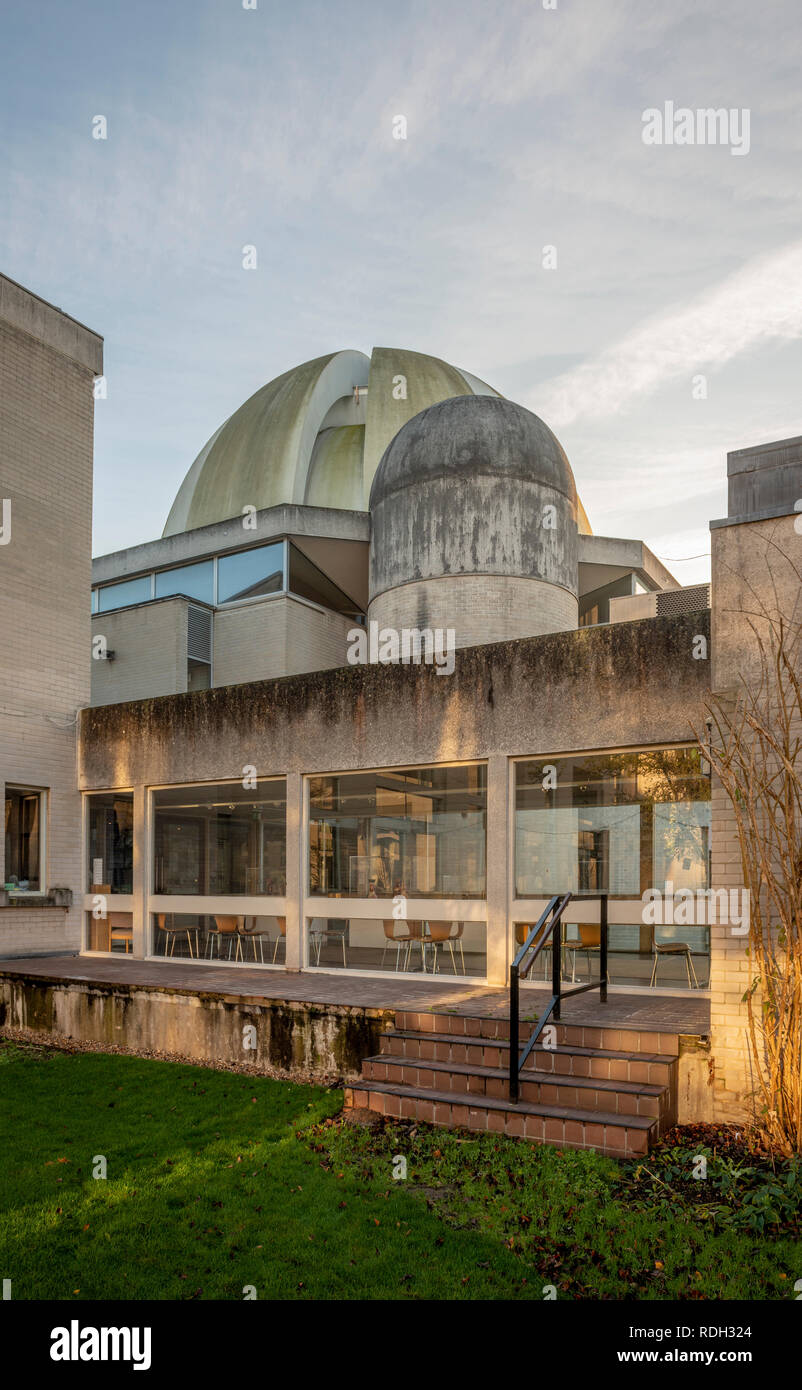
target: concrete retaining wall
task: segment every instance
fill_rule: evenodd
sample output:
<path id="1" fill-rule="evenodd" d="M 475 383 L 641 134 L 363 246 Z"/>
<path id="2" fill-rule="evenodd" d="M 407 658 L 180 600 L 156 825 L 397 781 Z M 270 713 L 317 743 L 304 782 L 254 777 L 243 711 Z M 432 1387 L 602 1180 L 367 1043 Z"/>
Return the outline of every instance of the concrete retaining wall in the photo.
<path id="1" fill-rule="evenodd" d="M 379 1037 L 393 1019 L 393 1012 L 346 1006 L 322 1005 L 100 983 L 78 983 L 0 974 L 0 1026 L 14 1026 L 135 1052 L 159 1052 L 208 1063 L 253 1065 L 288 1075 L 304 1072 L 313 1078 L 358 1077 L 362 1059 L 379 1051 Z M 248 1027 L 254 1027 L 256 1035 L 245 1036 Z"/>

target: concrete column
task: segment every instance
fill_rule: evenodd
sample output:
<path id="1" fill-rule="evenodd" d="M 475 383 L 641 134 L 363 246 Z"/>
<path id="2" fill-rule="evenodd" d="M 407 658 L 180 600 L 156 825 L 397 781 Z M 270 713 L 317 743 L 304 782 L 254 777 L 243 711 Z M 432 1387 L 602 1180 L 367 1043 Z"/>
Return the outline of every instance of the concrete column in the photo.
<path id="1" fill-rule="evenodd" d="M 304 882 L 306 871 L 304 808 L 304 783 L 300 773 L 288 773 L 286 781 L 286 928 L 286 966 L 287 970 L 300 971 L 303 960 L 303 928 L 302 909 Z"/>
<path id="2" fill-rule="evenodd" d="M 496 755 L 488 759 L 487 814 L 487 962 L 488 984 L 503 987 L 508 981 L 509 953 L 509 904 L 510 822 L 509 779 L 511 767 L 506 756 Z"/>
<path id="3" fill-rule="evenodd" d="M 132 879 L 133 901 L 133 930 L 132 953 L 135 958 L 144 958 L 147 948 L 147 903 L 151 862 L 151 848 L 149 843 L 146 812 L 147 790 L 143 785 L 133 788 L 133 862 Z"/>

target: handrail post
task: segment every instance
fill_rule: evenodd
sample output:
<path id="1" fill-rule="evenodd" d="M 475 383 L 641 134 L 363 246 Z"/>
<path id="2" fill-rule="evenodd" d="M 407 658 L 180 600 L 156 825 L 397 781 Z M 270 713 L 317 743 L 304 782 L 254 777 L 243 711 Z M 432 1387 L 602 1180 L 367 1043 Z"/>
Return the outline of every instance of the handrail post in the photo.
<path id="1" fill-rule="evenodd" d="M 512 964 L 510 968 L 510 1013 L 509 1036 L 509 1096 L 511 1101 L 517 1102 L 519 1093 L 519 973 L 517 965 Z"/>
<path id="2" fill-rule="evenodd" d="M 562 916 L 557 921 L 552 930 L 552 984 L 553 994 L 556 1000 L 553 1016 L 556 1021 L 560 1019 L 561 984 L 562 974 Z"/>
<path id="3" fill-rule="evenodd" d="M 607 1003 L 607 965 L 608 943 L 608 894 L 601 894 L 600 907 L 600 1002 Z"/>

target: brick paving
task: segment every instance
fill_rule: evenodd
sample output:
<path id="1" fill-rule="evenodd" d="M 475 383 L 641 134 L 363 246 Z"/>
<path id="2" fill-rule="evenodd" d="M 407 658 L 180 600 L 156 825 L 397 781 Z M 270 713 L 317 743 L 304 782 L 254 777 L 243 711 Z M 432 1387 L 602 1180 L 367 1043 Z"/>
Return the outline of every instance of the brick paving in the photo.
<path id="1" fill-rule="evenodd" d="M 442 977 L 421 976 L 420 981 L 390 976 L 385 978 L 194 964 L 182 961 L 148 961 L 109 957 L 55 956 L 0 960 L 0 975 L 23 976 L 59 982 L 96 983 L 224 996 L 228 998 L 298 1002 L 383 1011 L 452 1011 L 475 1017 L 506 1018 L 509 1012 L 508 991 Z M 710 1028 L 710 999 L 695 994 L 666 996 L 657 993 L 611 992 L 604 1006 L 593 992 L 563 1001 L 562 1016 L 565 1022 L 615 1026 L 631 1025 L 637 1029 L 707 1035 Z M 550 996 L 544 989 L 526 988 L 521 991 L 521 1017 L 537 1017 Z"/>

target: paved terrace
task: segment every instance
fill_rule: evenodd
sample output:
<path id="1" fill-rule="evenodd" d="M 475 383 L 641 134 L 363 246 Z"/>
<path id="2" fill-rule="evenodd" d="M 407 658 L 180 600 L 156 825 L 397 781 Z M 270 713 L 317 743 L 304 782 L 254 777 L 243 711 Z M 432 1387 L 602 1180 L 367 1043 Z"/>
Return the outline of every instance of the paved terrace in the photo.
<path id="1" fill-rule="evenodd" d="M 170 961 L 158 962 L 116 958 L 65 956 L 0 960 L 0 976 L 24 976 L 54 983 L 103 984 L 220 996 L 259 1003 L 288 1001 L 383 1011 L 452 1011 L 472 1016 L 509 1017 L 508 991 L 445 978 L 380 978 L 324 973 L 275 971 L 237 966 L 223 967 Z M 589 1025 L 630 1026 L 645 1030 L 678 1032 L 693 1035 L 707 1035 L 710 1030 L 710 1001 L 696 994 L 672 995 L 609 992 L 607 1004 L 601 1004 L 595 991 L 562 1002 L 562 1021 Z M 550 996 L 545 989 L 522 988 L 521 1016 L 527 1019 L 537 1017 Z"/>

